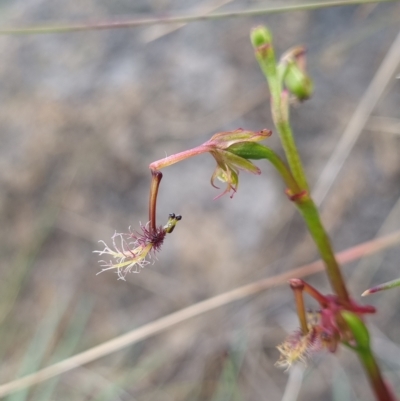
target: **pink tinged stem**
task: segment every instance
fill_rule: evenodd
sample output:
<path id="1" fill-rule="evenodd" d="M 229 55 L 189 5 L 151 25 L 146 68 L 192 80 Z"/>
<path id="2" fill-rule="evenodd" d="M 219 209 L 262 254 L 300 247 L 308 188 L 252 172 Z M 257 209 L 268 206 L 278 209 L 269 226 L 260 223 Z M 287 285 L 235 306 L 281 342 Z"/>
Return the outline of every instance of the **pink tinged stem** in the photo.
<path id="1" fill-rule="evenodd" d="M 295 281 L 299 287 L 300 283 L 303 287 L 303 290 L 318 302 L 322 307 L 326 307 L 329 303 L 329 299 L 323 295 L 317 290 L 313 287 L 307 283 L 300 279 L 294 279 L 290 280 L 290 282 L 291 287 Z"/>
<path id="2" fill-rule="evenodd" d="M 296 279 L 290 279 L 289 282 L 290 286 L 293 291 L 297 308 L 297 313 L 299 318 L 301 330 L 304 337 L 308 332 L 308 328 L 306 315 L 303 296 L 304 284 L 302 280 Z"/>
<path id="3" fill-rule="evenodd" d="M 152 170 L 152 180 L 150 189 L 149 206 L 149 214 L 150 228 L 150 232 L 152 233 L 156 231 L 156 207 L 158 191 L 159 187 L 163 174 L 159 171 Z"/>
<path id="4" fill-rule="evenodd" d="M 186 159 L 200 154 L 205 153 L 210 151 L 210 147 L 203 145 L 198 146 L 198 147 L 181 152 L 164 158 L 154 162 L 149 165 L 149 168 L 153 171 L 162 169 L 171 165 L 177 163 Z"/>

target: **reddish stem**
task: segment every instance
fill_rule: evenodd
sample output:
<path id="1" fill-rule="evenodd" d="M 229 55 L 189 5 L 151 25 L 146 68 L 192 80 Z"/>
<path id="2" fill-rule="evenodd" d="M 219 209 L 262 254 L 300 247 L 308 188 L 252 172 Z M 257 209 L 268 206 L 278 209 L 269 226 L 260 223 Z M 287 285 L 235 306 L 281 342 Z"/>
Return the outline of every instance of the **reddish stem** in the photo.
<path id="1" fill-rule="evenodd" d="M 325 296 L 322 294 L 312 286 L 300 279 L 295 279 L 299 281 L 303 284 L 304 291 L 317 301 L 321 306 L 322 307 L 327 307 L 329 303 L 329 299 Z"/>
<path id="2" fill-rule="evenodd" d="M 297 308 L 297 313 L 299 318 L 301 330 L 304 337 L 308 332 L 308 328 L 306 315 L 303 296 L 304 284 L 302 280 L 296 279 L 290 279 L 289 282 L 294 294 Z"/>
<path id="3" fill-rule="evenodd" d="M 160 171 L 152 170 L 151 172 L 152 174 L 152 178 L 150 190 L 149 205 L 149 214 L 150 228 L 150 232 L 152 233 L 156 231 L 156 207 L 158 191 L 161 180 L 163 175 Z"/>

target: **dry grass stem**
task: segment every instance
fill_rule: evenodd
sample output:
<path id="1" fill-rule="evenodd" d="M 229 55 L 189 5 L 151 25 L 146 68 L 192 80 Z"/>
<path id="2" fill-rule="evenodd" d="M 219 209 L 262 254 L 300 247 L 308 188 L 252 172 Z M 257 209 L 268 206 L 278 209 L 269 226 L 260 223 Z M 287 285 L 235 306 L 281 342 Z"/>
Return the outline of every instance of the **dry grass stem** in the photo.
<path id="1" fill-rule="evenodd" d="M 165 26 L 153 26 L 147 29 L 142 35 L 142 39 L 144 43 L 149 43 L 156 40 L 177 30 L 187 25 L 187 23 L 178 23 L 180 24 Z M 198 7 L 198 10 L 193 10 L 198 14 L 202 14 L 207 15 L 221 7 L 232 2 L 234 0 L 217 0 L 219 1 L 212 0 L 214 1 L 205 2 Z"/>
<path id="2" fill-rule="evenodd" d="M 178 16 L 155 18 L 145 18 L 130 20 L 103 21 L 99 22 L 88 21 L 80 24 L 72 25 L 66 24 L 12 28 L 6 28 L 0 29 L 0 35 L 7 35 L 60 33 L 112 29 L 131 28 L 161 24 L 178 24 L 209 20 L 215 20 L 238 17 L 247 17 L 278 13 L 296 11 L 303 11 L 351 5 L 392 2 L 399 0 L 338 0 L 336 1 L 328 1 L 281 6 L 258 9 L 218 13 L 204 15 L 203 13 L 194 15 Z"/>

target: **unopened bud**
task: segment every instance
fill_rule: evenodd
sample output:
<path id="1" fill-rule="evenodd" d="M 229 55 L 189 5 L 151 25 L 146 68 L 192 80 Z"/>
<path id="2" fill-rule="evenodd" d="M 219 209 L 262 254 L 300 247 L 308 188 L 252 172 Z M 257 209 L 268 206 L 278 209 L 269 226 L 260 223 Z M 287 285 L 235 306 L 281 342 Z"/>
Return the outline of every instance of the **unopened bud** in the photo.
<path id="1" fill-rule="evenodd" d="M 253 47 L 256 48 L 267 45 L 270 45 L 272 42 L 272 36 L 269 30 L 264 26 L 258 26 L 252 30 L 250 36 Z"/>
<path id="2" fill-rule="evenodd" d="M 300 101 L 306 100 L 313 94 L 313 83 L 306 71 L 306 66 L 305 49 L 302 47 L 297 47 L 292 49 L 291 49 L 283 55 L 281 62 L 285 67 L 284 83 L 286 88 Z"/>
<path id="3" fill-rule="evenodd" d="M 296 96 L 299 101 L 303 101 L 309 99 L 313 92 L 313 83 L 311 79 L 293 62 L 288 65 L 284 80 L 285 87 L 289 90 L 289 92 Z"/>

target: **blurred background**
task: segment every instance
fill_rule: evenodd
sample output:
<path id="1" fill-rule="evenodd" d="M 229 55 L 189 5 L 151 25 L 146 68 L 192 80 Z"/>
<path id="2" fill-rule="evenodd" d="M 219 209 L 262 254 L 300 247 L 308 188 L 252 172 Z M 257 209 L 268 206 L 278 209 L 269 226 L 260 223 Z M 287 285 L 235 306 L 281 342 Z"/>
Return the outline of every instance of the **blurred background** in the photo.
<path id="1" fill-rule="evenodd" d="M 320 177 L 373 79 L 382 93 L 373 96 L 372 113 L 363 105 L 366 121 L 348 134 L 355 140 L 344 145 L 343 165 L 326 193 L 318 192 L 323 217 L 337 252 L 400 228 L 400 79 L 396 58 L 391 58 L 400 20 L 399 2 L 214 20 L 172 25 L 75 33 L 0 37 L 0 255 L 0 383 L 5 383 L 71 356 L 189 305 L 262 278 L 273 276 L 319 258 L 303 223 L 284 193 L 284 186 L 271 166 L 261 161 L 262 176 L 241 173 L 238 194 L 212 201 L 220 192 L 209 185 L 216 162 L 207 154 L 165 169 L 158 200 L 158 222 L 164 224 L 171 211 L 184 217 L 165 243 L 156 263 L 122 281 L 111 271 L 96 275 L 100 270 L 95 250 L 103 249 L 98 240 L 109 242 L 115 231 L 124 232 L 148 221 L 149 163 L 202 143 L 215 133 L 243 127 L 252 130 L 272 128 L 267 88 L 248 41 L 250 28 L 267 23 L 272 30 L 278 54 L 297 44 L 307 45 L 308 69 L 315 82 L 315 95 L 306 103 L 293 107 L 291 114 L 295 135 L 312 187 L 321 189 L 329 180 Z M 8 401 L 41 400 L 233 401 L 280 400 L 373 400 L 371 391 L 355 355 L 343 348 L 335 356 L 323 352 L 290 373 L 273 366 L 279 355 L 275 347 L 298 325 L 292 293 L 286 284 L 214 310 L 43 383 L 6 397 Z M 1 0 L 0 27 L 172 14 L 192 14 L 286 5 L 285 1 L 195 0 L 83 0 L 79 1 Z M 400 290 L 391 290 L 366 299 L 380 311 L 368 319 L 385 376 L 400 392 Z M 350 289 L 356 299 L 369 286 L 399 277 L 400 248 L 396 247 L 345 267 Z M 331 292 L 323 273 L 306 279 L 323 292 Z M 386 61 L 392 72 L 377 77 L 378 68 Z M 276 133 L 267 142 L 281 153 Z M 309 308 L 317 306 L 307 298 Z"/>

